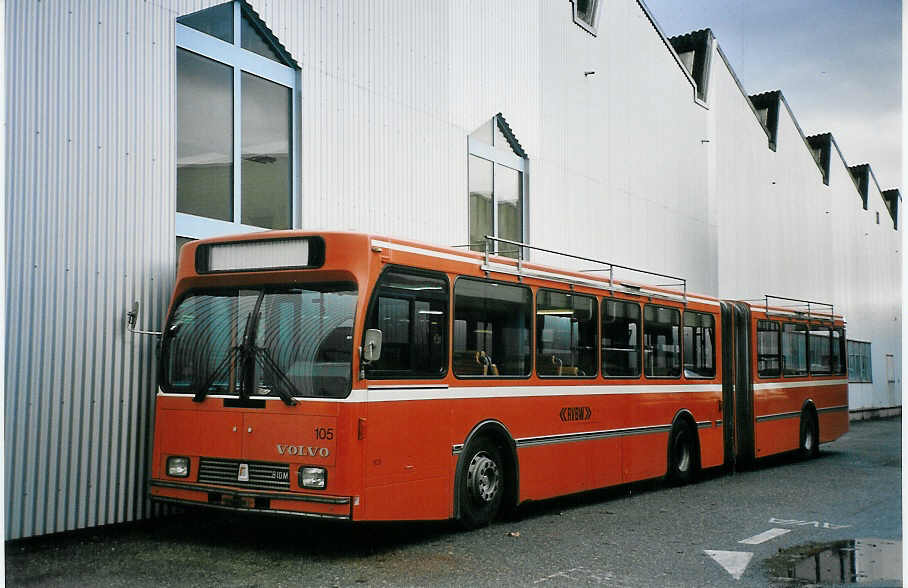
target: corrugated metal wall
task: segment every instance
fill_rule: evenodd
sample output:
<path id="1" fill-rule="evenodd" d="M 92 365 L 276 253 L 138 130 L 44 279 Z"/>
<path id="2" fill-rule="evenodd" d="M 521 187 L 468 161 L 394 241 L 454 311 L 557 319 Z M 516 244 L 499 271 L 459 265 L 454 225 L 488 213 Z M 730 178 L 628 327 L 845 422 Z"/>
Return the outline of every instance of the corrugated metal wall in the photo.
<path id="1" fill-rule="evenodd" d="M 174 273 L 174 200 L 173 15 L 156 3 L 69 1 L 5 3 L 8 105 L 6 190 L 7 318 L 5 372 L 5 459 L 6 538 L 14 538 L 140 518 L 149 515 L 145 494 L 154 390 L 154 340 L 127 333 L 124 318 L 134 299 L 143 302 L 142 325 L 161 325 Z"/>
<path id="2" fill-rule="evenodd" d="M 497 112 L 502 112 L 530 156 L 529 239 L 534 243 L 689 277 L 692 290 L 738 296 L 752 292 L 754 276 L 770 279 L 756 260 L 739 275 L 727 267 L 718 248 L 745 255 L 743 234 L 761 235 L 751 216 L 736 224 L 719 212 L 728 193 L 765 207 L 768 174 L 781 173 L 801 190 L 821 183 L 805 151 L 769 153 L 763 132 L 735 89 L 711 90 L 710 111 L 693 101 L 693 87 L 636 0 L 601 2 L 600 35 L 595 38 L 573 23 L 568 0 L 476 0 L 448 2 L 252 0 L 251 4 L 301 65 L 300 207 L 303 227 L 366 230 L 444 244 L 466 243 L 468 232 L 467 135 Z M 142 303 L 141 328 L 161 326 L 174 274 L 175 150 L 175 18 L 219 1 L 109 2 L 105 0 L 8 1 L 5 6 L 7 89 L 6 246 L 7 264 L 5 408 L 6 537 L 17 538 L 150 516 L 145 495 L 155 380 L 153 339 L 127 333 L 124 317 L 135 299 Z M 858 268 L 864 256 L 883 255 L 877 267 L 839 279 L 864 281 L 887 292 L 874 308 L 901 285 L 892 276 L 889 241 L 847 248 Z M 863 320 L 882 325 L 886 311 L 849 316 L 857 333 Z M 709 137 L 726 138 L 736 157 L 727 162 Z M 793 264 L 779 285 L 796 284 L 803 266 Z M 841 226 L 812 223 L 814 237 Z M 848 239 L 864 238 L 859 229 L 841 229 Z M 813 285 L 825 275 L 807 264 Z M 860 212 L 856 206 L 841 210 L 841 219 Z M 810 207 L 823 197 L 812 193 Z"/>

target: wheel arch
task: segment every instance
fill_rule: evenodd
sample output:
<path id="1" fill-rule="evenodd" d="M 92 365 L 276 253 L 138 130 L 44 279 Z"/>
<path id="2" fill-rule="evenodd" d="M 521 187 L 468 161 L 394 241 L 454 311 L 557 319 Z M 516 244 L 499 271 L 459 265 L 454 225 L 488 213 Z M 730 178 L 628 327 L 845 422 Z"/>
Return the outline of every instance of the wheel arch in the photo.
<path id="1" fill-rule="evenodd" d="M 502 507 L 506 509 L 516 507 L 519 494 L 519 463 L 516 448 L 516 443 L 505 425 L 498 420 L 490 419 L 476 424 L 471 430 L 462 444 L 453 446 L 458 456 L 455 471 L 453 500 L 454 504 L 454 518 L 458 519 L 460 514 L 462 475 L 465 450 L 473 440 L 482 437 L 488 437 L 503 447 L 502 457 L 505 461 L 505 467 L 507 472 L 505 494 L 502 501 Z"/>
<path id="2" fill-rule="evenodd" d="M 689 409 L 683 408 L 676 412 L 672 420 L 671 428 L 669 432 L 669 442 L 666 448 L 666 473 L 671 467 L 671 443 L 672 435 L 679 423 L 683 423 L 688 426 L 693 436 L 695 447 L 694 455 L 696 460 L 696 467 L 700 468 L 702 461 L 701 450 L 702 452 L 699 436 L 699 429 L 697 423 Z"/>

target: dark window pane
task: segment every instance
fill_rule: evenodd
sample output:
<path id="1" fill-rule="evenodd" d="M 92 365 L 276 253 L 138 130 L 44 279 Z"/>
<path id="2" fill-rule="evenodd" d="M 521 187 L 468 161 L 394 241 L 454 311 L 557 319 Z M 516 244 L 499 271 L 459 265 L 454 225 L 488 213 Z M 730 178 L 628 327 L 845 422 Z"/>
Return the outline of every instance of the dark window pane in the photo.
<path id="1" fill-rule="evenodd" d="M 592 26 L 594 25 L 595 11 L 598 1 L 599 0 L 575 0 L 577 16 L 586 23 Z"/>
<path id="2" fill-rule="evenodd" d="M 447 366 L 447 330 L 448 288 L 446 279 L 394 270 L 383 274 L 377 288 L 377 303 L 372 307 L 365 327 L 381 329 L 383 335 L 381 358 L 366 367 L 366 378 L 391 378 L 440 377 L 445 373 Z"/>
<path id="3" fill-rule="evenodd" d="M 676 309 L 650 305 L 646 305 L 644 312 L 644 353 L 645 375 L 649 377 L 677 377 L 681 375 L 680 331 L 680 311 Z"/>
<path id="4" fill-rule="evenodd" d="M 783 371 L 783 375 L 806 375 L 807 371 L 807 358 L 806 325 L 787 323 L 783 326 L 782 339 Z"/>
<path id="5" fill-rule="evenodd" d="M 640 355 L 640 310 L 639 305 L 635 303 L 604 299 L 602 314 L 602 372 L 607 377 L 625 377 L 632 378 L 639 377 L 641 368 Z"/>
<path id="6" fill-rule="evenodd" d="M 713 315 L 690 312 L 685 312 L 683 334 L 684 374 L 686 378 L 711 378 L 715 377 L 714 351 L 715 347 L 715 330 L 714 319 Z"/>
<path id="7" fill-rule="evenodd" d="M 779 342 L 779 336 L 780 330 L 778 322 L 765 320 L 759 320 L 757 327 L 757 352 L 758 374 L 761 377 L 779 377 L 781 373 L 781 358 Z"/>
<path id="8" fill-rule="evenodd" d="M 809 334 L 809 369 L 811 374 L 822 375 L 826 375 L 831 373 L 831 340 L 830 329 L 818 327 L 811 327 Z"/>
<path id="9" fill-rule="evenodd" d="M 496 164 L 495 169 L 494 187 L 498 218 L 498 237 L 519 242 L 523 242 L 523 219 L 522 176 L 521 172 Z M 501 255 L 516 258 L 519 254 L 517 246 L 501 243 L 498 248 Z"/>
<path id="10" fill-rule="evenodd" d="M 493 163 L 478 157 L 469 155 L 469 236 L 471 248 L 476 251 L 483 251 L 485 244 L 484 235 L 493 235 L 492 202 L 492 187 Z"/>
<path id="11" fill-rule="evenodd" d="M 291 91 L 288 87 L 242 72 L 242 224 L 274 229 L 287 229 L 292 227 L 291 210 L 291 158 L 290 145 L 291 123 Z"/>
<path id="12" fill-rule="evenodd" d="M 282 64 L 288 65 L 284 60 L 279 57 L 270 44 L 249 21 L 244 14 L 241 23 L 241 44 L 242 48 Z"/>
<path id="13" fill-rule="evenodd" d="M 228 2 L 177 18 L 177 22 L 232 44 L 233 40 L 233 2 Z"/>
<path id="14" fill-rule="evenodd" d="M 528 376 L 530 371 L 530 331 L 532 307 L 531 293 L 528 288 L 460 278 L 456 283 L 454 303 L 453 368 L 457 376 Z"/>
<path id="15" fill-rule="evenodd" d="M 846 356 L 844 348 L 845 340 L 843 329 L 839 328 L 832 330 L 831 364 L 832 372 L 836 374 L 845 374 L 845 361 Z"/>
<path id="16" fill-rule="evenodd" d="M 536 325 L 537 352 L 536 365 L 537 374 L 541 376 L 564 376 L 568 377 L 591 376 L 596 374 L 595 342 L 596 334 L 595 298 L 562 292 L 540 291 L 537 296 Z"/>
<path id="17" fill-rule="evenodd" d="M 233 221 L 233 71 L 231 67 L 178 48 L 177 53 L 178 96 L 177 131 L 178 138 L 177 161 L 177 211 L 204 217 Z"/>

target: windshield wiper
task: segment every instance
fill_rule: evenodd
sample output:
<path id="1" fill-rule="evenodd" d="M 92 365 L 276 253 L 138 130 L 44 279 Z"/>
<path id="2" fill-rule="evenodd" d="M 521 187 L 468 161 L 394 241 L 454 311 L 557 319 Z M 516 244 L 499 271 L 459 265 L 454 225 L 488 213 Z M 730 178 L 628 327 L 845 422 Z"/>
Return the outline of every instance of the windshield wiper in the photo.
<path id="1" fill-rule="evenodd" d="M 285 404 L 289 406 L 294 406 L 298 404 L 292 396 L 302 396 L 302 394 L 291 381 L 287 375 L 276 363 L 267 348 L 256 348 L 255 353 L 255 358 L 259 361 L 263 368 L 271 371 L 273 375 L 277 376 L 278 381 L 274 387 L 274 389 Z M 280 385 L 282 383 L 287 387 L 285 388 Z"/>
<path id="2" fill-rule="evenodd" d="M 259 295 L 254 309 L 248 314 L 243 337 L 241 344 L 238 346 L 231 347 L 227 355 L 210 374 L 200 387 L 196 389 L 193 399 L 194 402 L 202 402 L 207 395 L 208 390 L 218 376 L 228 367 L 232 365 L 238 356 L 241 359 L 239 368 L 240 370 L 240 398 L 247 399 L 244 395 L 244 383 L 246 376 L 247 370 L 243 369 L 245 361 L 248 344 L 252 331 L 252 325 L 263 295 L 263 293 Z"/>

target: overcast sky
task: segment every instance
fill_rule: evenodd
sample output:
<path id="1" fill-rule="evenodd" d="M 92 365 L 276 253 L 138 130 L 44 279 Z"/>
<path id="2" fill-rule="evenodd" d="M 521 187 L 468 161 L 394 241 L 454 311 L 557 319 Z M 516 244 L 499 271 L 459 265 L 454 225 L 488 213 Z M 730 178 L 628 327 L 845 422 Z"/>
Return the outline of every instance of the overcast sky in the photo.
<path id="1" fill-rule="evenodd" d="M 736 73 L 749 95 L 781 88 L 805 135 L 831 131 L 848 164 L 870 163 L 881 189 L 903 188 L 901 172 L 901 1 L 895 0 L 644 0 L 668 37 L 704 28 L 712 30 Z"/>

